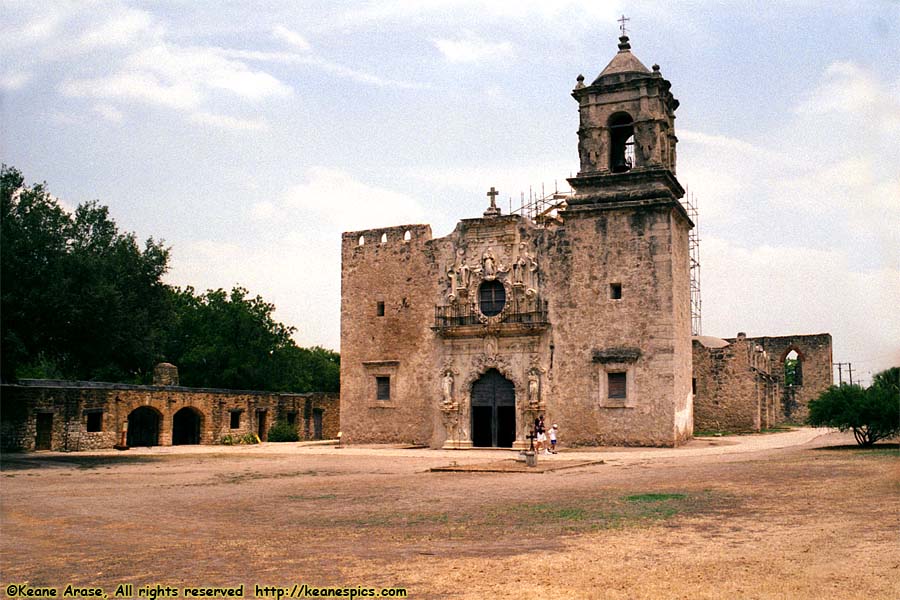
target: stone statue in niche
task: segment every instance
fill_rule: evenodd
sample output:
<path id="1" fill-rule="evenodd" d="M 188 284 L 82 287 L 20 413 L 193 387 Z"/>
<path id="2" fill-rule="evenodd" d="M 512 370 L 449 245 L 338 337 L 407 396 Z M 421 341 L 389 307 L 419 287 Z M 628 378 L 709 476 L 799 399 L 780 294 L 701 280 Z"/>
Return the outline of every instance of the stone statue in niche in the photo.
<path id="1" fill-rule="evenodd" d="M 528 265 L 527 254 L 525 251 L 525 243 L 520 243 L 520 253 L 513 263 L 512 267 L 513 277 L 513 287 L 523 287 Z"/>
<path id="2" fill-rule="evenodd" d="M 482 271 L 484 279 L 488 280 L 492 280 L 496 278 L 497 270 L 496 263 L 496 259 L 491 248 L 488 248 L 483 255 L 482 260 Z"/>
<path id="3" fill-rule="evenodd" d="M 456 259 L 453 265 L 447 267 L 446 273 L 450 283 L 450 291 L 448 295 L 449 302 L 455 302 L 460 296 L 468 294 L 468 290 L 472 280 L 472 272 L 480 270 L 477 267 L 474 269 L 466 264 L 465 257 L 465 251 L 459 248 L 456 253 Z"/>
<path id="4" fill-rule="evenodd" d="M 453 400 L 454 382 L 454 378 L 452 369 L 448 368 L 444 370 L 441 382 L 442 402 L 442 408 L 448 409 L 452 408 L 454 404 Z"/>
<path id="5" fill-rule="evenodd" d="M 529 407 L 535 409 L 540 406 L 540 382 L 539 371 L 533 367 L 529 372 L 528 377 L 528 399 Z"/>
<path id="6" fill-rule="evenodd" d="M 455 265 L 447 268 L 447 276 L 450 281 L 450 293 L 448 296 L 449 302 L 454 302 L 457 298 L 458 286 L 457 273 Z"/>
<path id="7" fill-rule="evenodd" d="M 526 297 L 531 298 L 535 296 L 537 292 L 538 282 L 538 264 L 533 255 L 525 253 L 524 256 L 526 263 L 525 279 Z"/>

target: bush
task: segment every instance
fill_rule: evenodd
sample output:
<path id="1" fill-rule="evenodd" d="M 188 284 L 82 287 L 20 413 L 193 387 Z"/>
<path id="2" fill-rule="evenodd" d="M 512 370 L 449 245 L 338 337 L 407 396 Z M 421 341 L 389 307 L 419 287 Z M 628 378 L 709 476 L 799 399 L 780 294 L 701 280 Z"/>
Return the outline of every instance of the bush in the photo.
<path id="1" fill-rule="evenodd" d="M 239 445 L 243 444 L 246 445 L 259 444 L 260 442 L 259 437 L 254 433 L 247 433 L 242 435 L 237 435 L 227 434 L 220 439 L 220 444 L 225 445 Z"/>
<path id="2" fill-rule="evenodd" d="M 272 442 L 295 442 L 299 441 L 299 436 L 296 427 L 284 421 L 278 421 L 268 430 L 267 441 Z"/>
<path id="3" fill-rule="evenodd" d="M 842 431 L 852 430 L 858 444 L 864 446 L 870 446 L 879 440 L 890 438 L 900 433 L 900 368 L 895 367 L 878 374 L 873 378 L 873 385 L 866 389 L 856 385 L 832 386 L 809 404 L 809 413 L 807 423 L 814 426 L 836 427 Z"/>

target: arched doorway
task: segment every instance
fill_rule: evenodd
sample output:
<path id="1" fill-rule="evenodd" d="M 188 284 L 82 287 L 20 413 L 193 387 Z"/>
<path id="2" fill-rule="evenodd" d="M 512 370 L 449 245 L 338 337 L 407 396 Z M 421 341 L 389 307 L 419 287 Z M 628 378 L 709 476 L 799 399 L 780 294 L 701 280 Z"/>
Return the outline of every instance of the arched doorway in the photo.
<path id="1" fill-rule="evenodd" d="M 189 407 L 184 407 L 175 413 L 173 417 L 172 442 L 173 445 L 187 445 L 200 443 L 200 436 L 202 416 L 196 409 Z"/>
<path id="2" fill-rule="evenodd" d="M 471 392 L 472 438 L 473 447 L 512 447 L 515 437 L 516 426 L 515 419 L 515 389 L 512 382 L 495 369 L 491 369 L 473 383 Z"/>
<path id="3" fill-rule="evenodd" d="M 130 413 L 128 417 L 127 446 L 155 446 L 159 444 L 160 418 L 160 414 L 152 408 L 147 406 L 141 406 Z"/>

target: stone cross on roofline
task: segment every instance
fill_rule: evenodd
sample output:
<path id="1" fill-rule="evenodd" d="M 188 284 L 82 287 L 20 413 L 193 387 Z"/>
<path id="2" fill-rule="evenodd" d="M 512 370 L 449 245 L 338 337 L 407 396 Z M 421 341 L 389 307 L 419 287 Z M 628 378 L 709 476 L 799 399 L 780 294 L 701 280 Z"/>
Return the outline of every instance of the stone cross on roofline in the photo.
<path id="1" fill-rule="evenodd" d="M 490 198 L 490 205 L 484 213 L 484 217 L 488 218 L 500 216 L 502 211 L 496 205 L 495 199 L 499 192 L 492 186 L 489 191 L 486 195 Z"/>
<path id="2" fill-rule="evenodd" d="M 627 35 L 625 23 L 631 19 L 626 17 L 625 17 L 624 13 L 619 20 L 618 18 L 618 22 L 620 23 L 620 27 L 621 33 L 623 37 Z"/>

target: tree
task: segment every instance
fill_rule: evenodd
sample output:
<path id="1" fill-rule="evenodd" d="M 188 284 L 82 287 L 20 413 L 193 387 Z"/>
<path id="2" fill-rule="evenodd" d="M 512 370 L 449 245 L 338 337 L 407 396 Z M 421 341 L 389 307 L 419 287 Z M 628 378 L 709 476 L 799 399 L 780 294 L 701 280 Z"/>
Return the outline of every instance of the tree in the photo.
<path id="1" fill-rule="evenodd" d="M 95 201 L 82 204 L 69 215 L 41 184 L 26 185 L 21 173 L 4 165 L 0 174 L 2 185 L 2 233 L 0 237 L 2 354 L 3 381 L 24 377 L 97 380 L 148 384 L 154 364 L 164 359 L 179 366 L 182 383 L 191 386 L 299 392 L 339 390 L 339 355 L 323 348 L 299 348 L 291 337 L 295 329 L 273 319 L 274 306 L 242 288 L 209 291 L 199 295 L 190 287 L 180 290 L 161 281 L 168 267 L 169 249 L 150 238 L 140 247 L 133 233 L 120 233 L 107 208 Z"/>
<path id="2" fill-rule="evenodd" d="M 169 293 L 161 278 L 168 266 L 169 249 L 149 238 L 141 249 L 133 234 L 121 234 L 105 207 L 95 201 L 80 205 L 72 216 L 64 210 L 41 183 L 27 187 L 20 171 L 2 166 L 2 247 L 0 253 L 2 288 L 2 374 L 4 381 L 26 376 L 139 381 L 147 377 L 159 356 L 161 331 L 170 315 Z"/>
<path id="3" fill-rule="evenodd" d="M 835 427 L 843 431 L 852 430 L 858 445 L 870 446 L 879 440 L 890 438 L 900 433 L 900 368 L 894 367 L 876 375 L 871 386 L 865 389 L 858 385 L 848 385 L 832 386 L 809 404 L 809 415 L 807 421 L 810 425 Z"/>
<path id="4" fill-rule="evenodd" d="M 174 291 L 176 319 L 168 333 L 166 356 L 179 367 L 181 381 L 187 386 L 286 391 L 281 371 L 277 368 L 281 354 L 294 345 L 291 336 L 293 329 L 275 321 L 272 315 L 274 307 L 259 296 L 249 298 L 247 289 L 236 287 L 229 292 L 220 289 L 197 295 L 191 287 Z"/>

